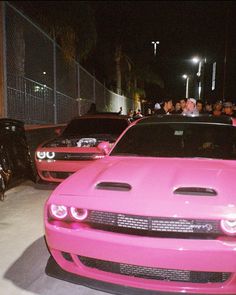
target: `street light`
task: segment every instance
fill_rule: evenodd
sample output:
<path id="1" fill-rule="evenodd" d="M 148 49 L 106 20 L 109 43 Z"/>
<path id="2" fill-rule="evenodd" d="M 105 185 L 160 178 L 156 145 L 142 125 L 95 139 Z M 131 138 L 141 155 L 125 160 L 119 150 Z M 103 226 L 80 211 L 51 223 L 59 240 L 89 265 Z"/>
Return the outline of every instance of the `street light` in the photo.
<path id="1" fill-rule="evenodd" d="M 185 74 L 181 76 L 185 79 L 186 79 L 186 98 L 190 97 L 189 96 L 189 76 Z"/>
<path id="2" fill-rule="evenodd" d="M 161 44 L 160 43 L 159 41 L 152 41 L 152 43 L 154 46 L 154 54 L 156 57 L 157 44 Z"/>
<path id="3" fill-rule="evenodd" d="M 206 62 L 206 58 L 193 57 L 192 60 L 192 62 L 196 64 L 198 63 L 198 69 L 197 76 L 199 77 L 198 86 L 198 98 L 201 99 L 201 95 L 203 86 L 204 86 L 206 85 L 203 85 L 204 77 L 204 65 Z M 203 74 L 200 73 L 202 72 Z"/>

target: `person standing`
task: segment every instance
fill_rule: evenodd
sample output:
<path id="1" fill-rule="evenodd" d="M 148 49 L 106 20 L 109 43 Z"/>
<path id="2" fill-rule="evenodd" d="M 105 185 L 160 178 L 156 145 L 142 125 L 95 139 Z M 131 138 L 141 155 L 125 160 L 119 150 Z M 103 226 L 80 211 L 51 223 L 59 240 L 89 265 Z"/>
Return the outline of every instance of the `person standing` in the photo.
<path id="1" fill-rule="evenodd" d="M 196 107 L 200 115 L 201 114 L 205 114 L 204 108 L 204 104 L 202 100 L 197 100 L 196 103 Z"/>
<path id="2" fill-rule="evenodd" d="M 218 116 L 222 115 L 222 111 L 223 105 L 221 101 L 215 101 L 217 102 L 213 105 L 213 109 L 212 114 L 214 116 Z"/>
<path id="3" fill-rule="evenodd" d="M 157 110 L 155 114 L 158 115 L 167 115 L 171 114 L 172 108 L 173 108 L 173 104 L 172 99 L 166 98 L 166 100 L 165 98 L 161 104 L 161 108 Z"/>
<path id="4" fill-rule="evenodd" d="M 123 109 L 121 105 L 119 112 L 118 110 L 118 114 L 121 115 L 123 111 Z"/>
<path id="5" fill-rule="evenodd" d="M 235 119 L 236 115 L 236 114 L 234 110 L 233 111 L 233 106 L 232 102 L 228 101 L 224 103 L 224 115 L 232 117 L 234 117 Z"/>
<path id="6" fill-rule="evenodd" d="M 178 101 L 175 103 L 174 110 L 173 109 L 172 114 L 181 114 L 182 112 L 180 101 Z"/>
<path id="7" fill-rule="evenodd" d="M 180 101 L 181 110 L 181 114 L 184 110 L 185 112 L 186 106 L 186 101 L 188 101 L 184 98 L 183 98 L 181 99 L 180 99 L 179 103 Z"/>
<path id="8" fill-rule="evenodd" d="M 196 100 L 193 98 L 189 98 L 188 100 L 187 98 L 186 107 L 185 111 L 183 111 L 182 115 L 189 116 L 197 116 L 199 115 L 199 111 L 197 109 L 196 104 Z"/>

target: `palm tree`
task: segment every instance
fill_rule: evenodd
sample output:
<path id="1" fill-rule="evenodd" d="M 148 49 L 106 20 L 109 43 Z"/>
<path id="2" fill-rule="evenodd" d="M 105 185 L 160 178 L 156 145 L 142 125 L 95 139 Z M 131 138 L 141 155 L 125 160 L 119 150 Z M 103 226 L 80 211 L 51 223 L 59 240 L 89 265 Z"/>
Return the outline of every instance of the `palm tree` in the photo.
<path id="1" fill-rule="evenodd" d="M 21 10 L 41 26 L 51 37 L 55 39 L 62 48 L 66 59 L 75 59 L 79 61 L 85 60 L 94 46 L 95 46 L 97 37 L 94 17 L 88 1 L 16 1 L 11 1 L 17 8 Z"/>
<path id="2" fill-rule="evenodd" d="M 163 81 L 158 73 L 154 72 L 149 65 L 140 63 L 135 63 L 127 54 L 122 51 L 122 46 L 120 45 L 116 45 L 115 52 L 116 77 L 116 92 L 121 95 L 122 85 L 126 84 L 125 87 L 126 87 L 125 91 L 126 95 L 130 97 L 134 100 L 135 106 L 138 106 L 142 98 L 145 98 L 145 84 L 151 84 L 159 86 L 161 88 L 165 87 Z"/>

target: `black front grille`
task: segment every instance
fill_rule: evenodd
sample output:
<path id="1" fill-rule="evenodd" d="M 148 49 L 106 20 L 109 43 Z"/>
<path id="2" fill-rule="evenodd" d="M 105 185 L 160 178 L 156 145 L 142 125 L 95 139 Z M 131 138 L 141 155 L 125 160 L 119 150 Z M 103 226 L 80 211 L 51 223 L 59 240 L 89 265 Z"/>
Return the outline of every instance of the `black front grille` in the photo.
<path id="1" fill-rule="evenodd" d="M 94 157 L 101 154 L 87 153 L 58 153 L 58 151 L 55 155 L 54 160 L 72 161 L 84 161 L 93 160 L 96 158 Z"/>
<path id="2" fill-rule="evenodd" d="M 138 234 L 142 235 L 155 236 L 174 237 L 177 233 L 178 237 L 188 238 L 191 236 L 198 238 L 213 238 L 223 234 L 220 227 L 220 221 L 216 220 L 204 220 L 190 219 L 168 218 L 163 218 L 131 215 L 107 212 L 99 211 L 95 211 L 90 211 L 86 222 L 90 224 L 92 227 L 109 231 L 133 234 Z"/>
<path id="3" fill-rule="evenodd" d="M 225 272 L 210 272 L 192 271 L 186 270 L 166 269 L 150 267 L 140 266 L 114 262 L 101 260 L 97 259 L 80 256 L 78 256 L 82 264 L 88 267 L 107 272 L 119 274 L 134 277 L 149 279 L 165 281 L 181 282 L 202 283 L 222 283 L 229 279 L 231 273 Z"/>

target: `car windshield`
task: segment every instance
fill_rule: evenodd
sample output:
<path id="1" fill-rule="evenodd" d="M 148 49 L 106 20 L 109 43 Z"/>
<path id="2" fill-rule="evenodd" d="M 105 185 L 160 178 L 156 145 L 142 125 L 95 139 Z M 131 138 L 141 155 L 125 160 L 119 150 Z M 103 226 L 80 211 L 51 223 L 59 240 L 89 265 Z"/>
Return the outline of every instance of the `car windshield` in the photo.
<path id="1" fill-rule="evenodd" d="M 115 156 L 121 155 L 125 156 L 165 157 L 198 157 L 222 159 L 236 159 L 236 128 L 232 126 L 218 124 L 184 123 L 159 123 L 157 124 L 138 124 L 129 129 L 119 141 L 114 148 L 110 155 Z"/>
<path id="2" fill-rule="evenodd" d="M 128 126 L 128 122 L 126 120 L 109 118 L 86 118 L 82 119 L 75 119 L 71 121 L 65 129 L 63 133 L 63 136 L 73 136 L 77 135 L 88 136 L 94 134 L 107 134 L 118 135 Z"/>

